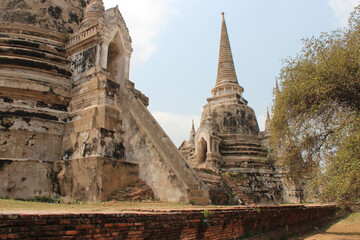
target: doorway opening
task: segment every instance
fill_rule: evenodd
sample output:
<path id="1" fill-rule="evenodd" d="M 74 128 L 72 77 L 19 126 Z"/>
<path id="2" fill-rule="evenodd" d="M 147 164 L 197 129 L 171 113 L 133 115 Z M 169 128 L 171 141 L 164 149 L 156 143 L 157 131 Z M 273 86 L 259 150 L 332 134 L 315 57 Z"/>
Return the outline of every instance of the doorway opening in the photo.
<path id="1" fill-rule="evenodd" d="M 123 48 L 121 43 L 121 39 L 119 35 L 119 33 L 117 33 L 109 45 L 108 49 L 107 64 L 107 69 L 110 73 L 110 75 L 114 78 L 116 82 L 120 84 L 121 80 L 121 79 L 124 75 L 124 71 Z"/>
<path id="2" fill-rule="evenodd" d="M 206 161 L 207 149 L 207 143 L 205 139 L 203 138 L 201 138 L 199 142 L 199 149 L 198 154 L 199 164 L 200 164 Z"/>

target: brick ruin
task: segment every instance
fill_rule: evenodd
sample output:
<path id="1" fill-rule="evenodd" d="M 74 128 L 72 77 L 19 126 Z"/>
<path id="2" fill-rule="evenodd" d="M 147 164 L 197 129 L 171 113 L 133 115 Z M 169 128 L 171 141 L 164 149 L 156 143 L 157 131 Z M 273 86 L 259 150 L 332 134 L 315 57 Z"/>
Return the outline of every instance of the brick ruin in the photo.
<path id="1" fill-rule="evenodd" d="M 198 130 L 192 129 L 190 140 L 183 143 L 179 151 L 148 110 L 149 99 L 129 80 L 130 59 L 132 54 L 131 37 L 118 7 L 105 10 L 101 0 L 78 0 L 74 1 L 58 0 L 0 0 L 0 197 L 28 199 L 39 196 L 54 198 L 61 197 L 70 201 L 104 201 L 119 197 L 127 199 L 122 190 L 136 186 L 153 197 L 162 201 L 187 202 L 198 204 L 237 204 L 295 202 L 299 200 L 298 196 L 288 197 L 281 172 L 269 163 L 266 143 L 269 133 L 260 133 L 254 112 L 242 96 L 244 89 L 238 84 L 224 18 L 222 22 L 222 27 L 217 82 L 203 109 L 201 124 Z"/>
<path id="2" fill-rule="evenodd" d="M 53 214 L 49 213 L 37 214 L 0 214 L 0 239 L 62 239 L 66 238 L 77 239 L 187 239 L 249 239 L 287 239 L 288 234 L 300 232 L 307 228 L 312 228 L 328 220 L 328 217 L 334 215 L 337 207 L 333 205 L 311 206 L 289 205 L 287 206 L 259 206 L 255 208 L 244 206 L 228 207 L 220 209 L 196 209 L 135 211 L 112 213 L 81 213 L 77 214 L 71 213 Z"/>

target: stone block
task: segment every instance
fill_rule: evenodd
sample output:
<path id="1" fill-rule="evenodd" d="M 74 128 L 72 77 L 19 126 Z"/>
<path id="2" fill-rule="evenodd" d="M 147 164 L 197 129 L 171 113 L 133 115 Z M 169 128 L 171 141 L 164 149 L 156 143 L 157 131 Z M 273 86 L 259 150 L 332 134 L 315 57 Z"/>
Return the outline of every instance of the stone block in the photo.
<path id="1" fill-rule="evenodd" d="M 29 160 L 19 160 L 2 158 L 0 161 L 0 197 L 2 198 L 7 197 L 17 199 L 30 199 L 34 197 L 56 197 L 56 195 L 52 193 L 53 171 L 53 162 L 48 162 Z"/>
<path id="2" fill-rule="evenodd" d="M 88 157 L 76 159 L 60 161 L 55 164 L 55 174 L 57 175 L 59 191 L 60 196 L 67 197 L 72 200 L 81 201 L 88 201 L 92 202 L 97 201 L 104 201 L 108 200 L 112 193 L 120 188 L 136 182 L 139 178 L 139 168 L 137 164 L 125 162 L 117 160 L 100 157 Z"/>

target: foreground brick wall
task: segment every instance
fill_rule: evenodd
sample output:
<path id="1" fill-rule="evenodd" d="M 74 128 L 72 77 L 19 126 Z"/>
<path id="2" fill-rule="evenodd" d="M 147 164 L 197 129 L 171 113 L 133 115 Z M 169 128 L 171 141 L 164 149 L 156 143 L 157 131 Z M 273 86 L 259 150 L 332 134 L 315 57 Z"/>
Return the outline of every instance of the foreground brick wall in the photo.
<path id="1" fill-rule="evenodd" d="M 234 239 L 250 233 L 258 233 L 277 229 L 292 225 L 306 222 L 334 214 L 336 210 L 335 205 L 317 206 L 303 206 L 292 206 L 250 207 L 239 207 L 209 210 L 172 210 L 136 212 L 110 213 L 56 214 L 0 214 L 0 239 L 114 239 Z"/>

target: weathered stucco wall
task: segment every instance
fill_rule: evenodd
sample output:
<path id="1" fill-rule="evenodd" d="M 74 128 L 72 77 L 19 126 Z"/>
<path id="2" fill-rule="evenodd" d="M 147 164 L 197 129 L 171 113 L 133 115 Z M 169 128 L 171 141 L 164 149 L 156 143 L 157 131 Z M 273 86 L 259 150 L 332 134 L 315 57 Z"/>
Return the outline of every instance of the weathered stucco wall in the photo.
<path id="1" fill-rule="evenodd" d="M 0 131 L 0 141 L 2 145 L 0 149 L 0 154 L 1 158 L 20 159 L 38 160 L 51 161 L 57 161 L 60 156 L 60 152 L 59 143 L 61 143 L 61 136 L 43 133 L 26 131 L 22 130 L 18 130 L 16 131 Z"/>
<path id="2" fill-rule="evenodd" d="M 28 199 L 39 196 L 53 197 L 52 188 L 53 166 L 53 162 L 34 161 L 28 160 L 24 161 L 18 160 L 12 160 L 0 159 L 0 197 L 3 198 L 7 197 L 12 198 L 17 198 Z"/>
<path id="3" fill-rule="evenodd" d="M 173 171 L 165 162 L 158 149 L 155 148 L 153 141 L 136 122 L 129 112 L 125 114 L 124 124 L 126 125 L 127 133 L 126 155 L 127 161 L 134 162 L 139 164 L 139 170 L 140 178 L 147 182 L 148 185 L 153 189 L 156 199 L 161 199 L 173 202 L 184 202 L 188 201 L 187 191 Z"/>
<path id="4" fill-rule="evenodd" d="M 89 201 L 106 200 L 115 188 L 135 182 L 137 173 L 153 189 L 157 198 L 167 201 L 189 201 L 189 190 L 201 191 L 198 179 L 170 140 L 147 109 L 148 98 L 135 88 L 133 83 L 128 80 L 131 49 L 131 39 L 125 23 L 117 7 L 105 11 L 102 1 L 92 1 L 89 5 L 87 0 L 70 1 L 64 0 L 55 1 L 33 0 L 20 1 L 16 0 L 0 0 L 0 160 L 32 160 L 54 162 L 56 166 L 56 176 L 53 180 L 55 192 L 74 200 Z M 6 168 L 2 173 L 20 179 L 26 178 L 32 172 L 12 173 Z M 26 190 L 17 197 L 26 198 L 30 196 Z M 43 174 L 32 177 L 36 180 L 44 178 Z M 43 192 L 50 191 L 48 186 L 44 186 Z M 12 191 L 21 192 L 22 186 Z"/>
<path id="5" fill-rule="evenodd" d="M 290 230 L 297 224 L 305 223 L 334 214 L 336 210 L 335 206 L 295 206 L 257 207 L 253 208 L 243 207 L 208 210 L 163 210 L 147 212 L 132 212 L 110 213 L 106 214 L 98 213 L 68 214 L 43 214 L 39 215 L 33 214 L 0 214 L 0 239 L 26 239 L 30 238 L 55 239 L 73 238 L 78 239 L 157 239 L 234 239 L 279 229 L 280 233 L 287 225 Z M 279 239 L 278 235 L 275 239 Z"/>
<path id="6" fill-rule="evenodd" d="M 59 161 L 55 163 L 54 173 L 57 177 L 58 194 L 68 200 L 87 201 L 104 201 L 108 200 L 113 192 L 127 185 L 135 183 L 138 179 L 139 172 L 137 164 L 99 157 L 90 157 L 86 158 L 76 159 L 71 160 Z"/>
<path id="7" fill-rule="evenodd" d="M 216 125 L 216 129 L 218 130 L 220 135 L 225 134 L 238 134 L 243 135 L 258 136 L 259 132 L 259 129 L 255 114 L 252 108 L 244 104 L 222 102 L 222 104 L 216 103 L 211 103 L 210 107 L 211 115 L 212 119 Z M 206 121 L 209 110 L 208 104 L 204 106 L 201 120 L 202 122 Z"/>
<path id="8" fill-rule="evenodd" d="M 21 0 L 23 1 L 15 0 L 0 0 L 0 19 L 2 22 L 26 24 L 27 25 L 37 26 L 43 28 L 62 33 L 72 32 L 76 30 L 78 25 L 82 20 L 84 15 L 83 11 L 89 1 L 87 0 L 75 0 L 71 1 L 61 0 Z"/>

